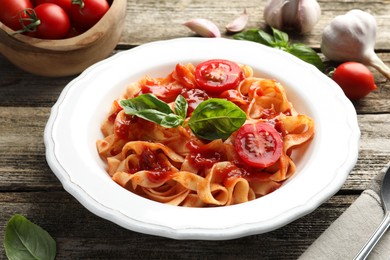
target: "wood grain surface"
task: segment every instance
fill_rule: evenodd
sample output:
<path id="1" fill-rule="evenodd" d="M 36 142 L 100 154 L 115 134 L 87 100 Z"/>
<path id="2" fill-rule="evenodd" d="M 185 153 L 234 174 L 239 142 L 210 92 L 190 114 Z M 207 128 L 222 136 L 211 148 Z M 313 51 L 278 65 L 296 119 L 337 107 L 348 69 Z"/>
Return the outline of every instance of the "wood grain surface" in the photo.
<path id="1" fill-rule="evenodd" d="M 361 131 L 360 151 L 357 163 L 340 191 L 313 212 L 296 221 L 272 232 L 226 241 L 181 241 L 136 233 L 120 227 L 91 213 L 63 189 L 61 184 L 46 163 L 43 133 L 52 107 L 57 100 L 63 89 L 75 76 L 56 78 L 47 78 L 30 74 L 17 68 L 0 55 L 0 241 L 4 236 L 4 229 L 9 218 L 16 213 L 22 214 L 48 231 L 56 239 L 58 248 L 57 259 L 213 259 L 220 257 L 227 259 L 296 259 L 360 194 L 390 159 L 390 82 L 373 70 L 378 89 L 363 99 L 353 103 L 358 115 L 358 120 Z M 264 1 L 234 0 L 209 1 L 205 0 L 173 0 L 169 1 L 157 0 L 128 0 L 125 29 L 114 54 L 153 41 L 171 39 L 181 37 L 199 37 L 181 24 L 190 18 L 206 18 L 215 22 L 223 32 L 223 36 L 230 39 L 231 35 L 225 34 L 225 25 L 247 8 L 250 18 L 247 28 L 265 28 L 263 17 Z M 320 49 L 322 30 L 334 17 L 355 8 L 362 9 L 374 15 L 378 24 L 376 51 L 386 64 L 390 66 L 390 1 L 324 1 L 319 1 L 322 9 L 322 18 L 310 34 L 302 35 L 289 34 L 292 42 L 302 42 L 312 47 L 321 54 Z M 4 249 L 0 245 L 0 259 L 6 259 Z"/>

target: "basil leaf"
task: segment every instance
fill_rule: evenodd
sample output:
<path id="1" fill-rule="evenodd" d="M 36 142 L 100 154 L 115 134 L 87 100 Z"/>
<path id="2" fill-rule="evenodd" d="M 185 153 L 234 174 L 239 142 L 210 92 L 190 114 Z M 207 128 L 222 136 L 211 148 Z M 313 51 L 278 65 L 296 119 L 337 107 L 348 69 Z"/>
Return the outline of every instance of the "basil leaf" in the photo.
<path id="1" fill-rule="evenodd" d="M 50 259 L 54 259 L 56 255 L 56 242 L 46 231 L 23 216 L 16 214 L 9 221 L 6 227 L 5 236 L 3 243 L 7 257 L 11 260 L 22 259 L 38 259 L 43 260 Z"/>
<path id="2" fill-rule="evenodd" d="M 311 48 L 303 44 L 298 43 L 292 44 L 289 43 L 289 38 L 287 33 L 281 31 L 271 27 L 273 36 L 259 29 L 250 29 L 233 35 L 233 38 L 239 40 L 245 40 L 252 41 L 271 47 L 283 50 L 317 67 L 320 71 L 324 71 L 325 67 L 319 55 Z"/>
<path id="3" fill-rule="evenodd" d="M 152 94 L 143 94 L 134 98 L 126 100 L 122 100 L 120 103 L 124 110 L 126 114 L 135 115 L 146 120 L 159 124 L 164 127 L 170 128 L 175 127 L 180 125 L 185 121 L 188 104 L 184 97 L 178 96 L 175 103 L 175 111 L 180 114 L 174 114 L 174 113 L 168 104 L 160 100 Z"/>
<path id="4" fill-rule="evenodd" d="M 307 46 L 303 44 L 295 43 L 297 44 L 292 44 L 288 51 L 290 53 L 304 61 L 313 65 L 319 69 L 320 71 L 324 71 L 325 67 L 320 57 L 314 50 Z"/>
<path id="5" fill-rule="evenodd" d="M 186 100 L 182 95 L 178 95 L 175 101 L 175 107 L 174 107 L 176 115 L 177 115 L 182 118 L 185 119 L 187 115 L 188 104 Z"/>
<path id="6" fill-rule="evenodd" d="M 273 36 L 269 34 L 264 31 L 260 30 L 257 31 L 260 40 L 258 42 L 262 44 L 270 47 L 274 47 L 276 44 L 275 40 Z"/>
<path id="7" fill-rule="evenodd" d="M 137 111 L 137 112 L 133 114 L 135 115 L 146 120 L 156 123 L 164 127 L 169 128 L 176 127 L 180 125 L 184 122 L 184 119 L 179 116 L 172 113 L 168 114 L 152 109 L 145 109 L 143 110 Z"/>
<path id="8" fill-rule="evenodd" d="M 134 98 L 120 101 L 121 106 L 124 108 L 125 113 L 130 115 L 134 115 L 139 111 L 147 109 L 152 109 L 168 114 L 173 112 L 169 106 L 169 105 L 162 101 L 158 99 L 158 98 L 151 94 L 143 94 Z"/>
<path id="9" fill-rule="evenodd" d="M 259 30 L 255 29 L 250 29 L 233 35 L 233 38 L 237 40 L 246 40 L 260 43 L 259 42 L 263 41 L 259 33 Z M 268 41 L 264 40 L 264 45 L 268 45 L 265 43 Z M 271 41 L 272 43 L 272 38 Z"/>
<path id="10" fill-rule="evenodd" d="M 197 108 L 193 112 L 188 124 L 193 133 L 198 136 L 207 140 L 223 139 L 227 139 L 231 134 L 242 126 L 246 120 L 246 114 L 238 106 L 231 102 L 223 99 L 211 98 L 199 104 Z"/>
<path id="11" fill-rule="evenodd" d="M 280 46 L 286 46 L 286 44 L 288 44 L 289 39 L 288 34 L 277 29 L 273 28 L 272 27 L 273 36 L 275 43 Z"/>

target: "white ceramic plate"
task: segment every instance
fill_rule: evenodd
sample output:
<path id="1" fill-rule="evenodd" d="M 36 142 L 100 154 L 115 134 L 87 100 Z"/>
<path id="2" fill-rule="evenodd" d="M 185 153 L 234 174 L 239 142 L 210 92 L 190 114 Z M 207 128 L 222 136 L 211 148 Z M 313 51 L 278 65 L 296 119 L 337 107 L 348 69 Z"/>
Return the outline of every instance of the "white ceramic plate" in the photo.
<path id="1" fill-rule="evenodd" d="M 336 84 L 314 67 L 284 52 L 266 47 L 256 43 L 236 40 L 196 38 L 182 38 L 173 40 L 154 42 L 122 52 L 92 66 L 67 85 L 54 107 L 46 127 L 44 137 L 48 164 L 62 183 L 65 189 L 94 214 L 134 231 L 178 239 L 199 239 L 216 240 L 229 239 L 271 231 L 289 223 L 314 210 L 340 189 L 357 160 L 360 134 L 355 109 Z M 314 118 L 316 130 L 314 139 L 301 152 L 296 151 L 297 173 L 279 189 L 268 195 L 250 202 L 232 206 L 209 208 L 188 208 L 165 205 L 138 196 L 124 189 L 111 180 L 105 169 L 106 165 L 100 158 L 96 149 L 96 140 L 103 137 L 99 127 L 107 115 L 112 101 L 124 92 L 127 84 L 138 80 L 146 74 L 154 77 L 168 75 L 177 63 L 196 63 L 213 58 L 222 58 L 249 65 L 254 69 L 255 75 L 278 80 L 285 86 L 288 97 L 298 111 Z"/>

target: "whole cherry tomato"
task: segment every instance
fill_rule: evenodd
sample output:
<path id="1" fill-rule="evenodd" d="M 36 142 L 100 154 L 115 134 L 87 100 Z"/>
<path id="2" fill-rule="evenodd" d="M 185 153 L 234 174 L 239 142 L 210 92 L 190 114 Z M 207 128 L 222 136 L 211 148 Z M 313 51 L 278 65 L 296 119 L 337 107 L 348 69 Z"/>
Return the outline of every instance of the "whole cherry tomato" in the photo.
<path id="1" fill-rule="evenodd" d="M 34 4 L 34 6 L 37 6 L 44 3 L 51 3 L 56 4 L 62 8 L 68 15 L 70 12 L 70 11 L 72 4 L 72 0 L 32 0 Z"/>
<path id="2" fill-rule="evenodd" d="M 107 0 L 73 0 L 70 12 L 70 17 L 76 28 L 81 31 L 86 31 L 97 23 L 104 15 L 108 11 L 109 7 Z"/>
<path id="3" fill-rule="evenodd" d="M 240 158 L 247 164 L 251 166 L 256 167 L 264 168 L 272 165 L 280 158 L 282 151 L 283 146 L 283 142 L 281 136 L 277 131 L 271 124 L 263 122 L 252 124 L 246 124 L 241 127 L 238 131 L 234 142 L 234 146 Z"/>
<path id="4" fill-rule="evenodd" d="M 347 97 L 352 100 L 360 99 L 364 97 L 369 93 L 377 88 L 374 79 L 373 75 L 369 69 L 364 65 L 360 63 L 354 62 L 345 62 L 337 67 L 333 74 L 332 78 L 342 89 Z"/>
<path id="5" fill-rule="evenodd" d="M 226 60 L 218 59 L 213 60 L 209 60 L 201 63 L 196 66 L 195 71 L 195 80 L 201 89 L 211 92 L 221 92 L 236 87 L 242 78 L 242 72 L 240 67 L 236 63 Z"/>
<path id="6" fill-rule="evenodd" d="M 35 31 L 30 34 L 31 36 L 44 39 L 63 39 L 68 33 L 71 27 L 69 18 L 64 10 L 59 6 L 55 4 L 49 3 L 41 4 L 34 8 L 34 13 L 29 13 L 33 18 L 33 22 L 39 21 L 35 27 Z"/>
<path id="7" fill-rule="evenodd" d="M 4 24 L 10 28 L 14 30 L 21 30 L 22 26 L 19 20 L 20 20 L 20 15 L 22 15 L 22 11 L 27 8 L 33 8 L 33 3 L 28 0 L 0 0 L 0 21 Z"/>

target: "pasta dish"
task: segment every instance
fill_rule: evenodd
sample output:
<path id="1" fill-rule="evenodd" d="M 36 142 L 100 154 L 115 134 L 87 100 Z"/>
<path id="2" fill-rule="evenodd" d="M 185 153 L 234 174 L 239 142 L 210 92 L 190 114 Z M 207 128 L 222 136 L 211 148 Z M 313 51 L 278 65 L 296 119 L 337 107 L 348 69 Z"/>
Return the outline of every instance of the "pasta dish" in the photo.
<path id="1" fill-rule="evenodd" d="M 114 100 L 107 116 L 101 127 L 104 138 L 97 140 L 97 149 L 100 156 L 107 164 L 107 171 L 113 180 L 124 188 L 140 196 L 159 202 L 177 206 L 196 207 L 224 206 L 242 203 L 267 195 L 277 189 L 297 171 L 292 156 L 293 150 L 310 140 L 314 134 L 314 123 L 311 118 L 296 111 L 288 100 L 283 86 L 277 80 L 255 77 L 251 67 L 226 60 L 217 59 L 202 62 L 196 65 L 190 64 L 177 64 L 167 76 L 156 78 L 145 76 L 138 81 L 130 84 L 121 96 Z"/>

